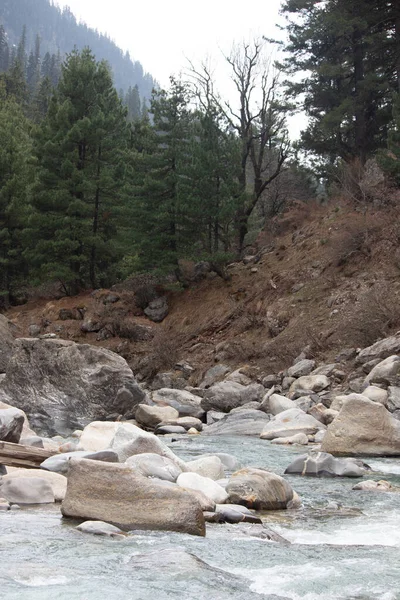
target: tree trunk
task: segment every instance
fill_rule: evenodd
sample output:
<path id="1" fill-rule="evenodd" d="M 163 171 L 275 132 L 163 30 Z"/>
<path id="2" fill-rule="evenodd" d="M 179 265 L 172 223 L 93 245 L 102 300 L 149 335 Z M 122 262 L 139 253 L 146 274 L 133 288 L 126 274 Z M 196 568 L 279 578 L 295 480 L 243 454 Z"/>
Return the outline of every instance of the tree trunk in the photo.
<path id="1" fill-rule="evenodd" d="M 96 239 L 98 228 L 99 215 L 100 203 L 100 185 L 99 181 L 101 169 L 100 167 L 101 153 L 101 145 L 100 143 L 98 150 L 97 179 L 97 182 L 95 196 L 94 212 L 93 216 L 92 231 L 94 239 Z M 97 285 L 96 276 L 96 245 L 97 244 L 93 243 L 91 249 L 89 272 L 90 279 L 93 289 L 96 289 Z"/>

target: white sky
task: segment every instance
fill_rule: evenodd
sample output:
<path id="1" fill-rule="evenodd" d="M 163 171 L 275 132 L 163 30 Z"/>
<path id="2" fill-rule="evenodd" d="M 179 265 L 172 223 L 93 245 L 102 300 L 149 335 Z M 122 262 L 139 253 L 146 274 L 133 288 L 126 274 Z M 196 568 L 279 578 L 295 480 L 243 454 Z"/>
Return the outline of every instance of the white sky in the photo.
<path id="1" fill-rule="evenodd" d="M 141 63 L 145 71 L 149 72 L 163 87 L 167 87 L 170 75 L 176 75 L 188 68 L 188 58 L 196 65 L 208 60 L 216 67 L 217 88 L 222 92 L 222 96 L 229 100 L 230 86 L 227 82 L 227 71 L 221 70 L 225 64 L 221 53 L 229 54 L 234 42 L 249 41 L 263 36 L 276 39 L 284 39 L 284 34 L 276 27 L 277 23 L 284 24 L 284 18 L 278 14 L 282 0 L 204 0 L 200 3 L 187 0 L 54 0 L 61 6 L 69 6 L 74 15 L 89 26 L 109 35 L 124 51 L 129 50 L 131 57 Z M 292 139 L 296 138 L 305 124 L 305 117 L 301 115 L 289 118 L 289 129 Z"/>
<path id="2" fill-rule="evenodd" d="M 167 86 L 169 75 L 179 73 L 187 64 L 187 57 L 196 63 L 208 56 L 219 58 L 222 50 L 228 53 L 234 41 L 248 40 L 259 36 L 276 37 L 282 35 L 274 25 L 283 18 L 278 15 L 281 0 L 213 0 L 204 0 L 200 3 L 187 0 L 55 0 L 61 6 L 68 5 L 78 20 L 82 20 L 90 26 L 110 35 L 119 47 L 130 52 L 132 58 L 140 61 L 146 71 L 152 74 L 163 86 Z"/>

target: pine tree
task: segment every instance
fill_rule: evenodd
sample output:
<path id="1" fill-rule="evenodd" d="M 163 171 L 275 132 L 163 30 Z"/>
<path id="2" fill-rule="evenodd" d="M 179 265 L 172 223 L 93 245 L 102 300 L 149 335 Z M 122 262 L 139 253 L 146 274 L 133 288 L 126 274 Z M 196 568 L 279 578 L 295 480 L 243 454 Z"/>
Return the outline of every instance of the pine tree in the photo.
<path id="1" fill-rule="evenodd" d="M 95 288 L 99 281 L 105 281 L 112 267 L 118 259 L 118 250 L 115 244 L 121 208 L 121 197 L 124 175 L 123 158 L 128 139 L 126 114 L 113 87 L 108 65 L 97 62 L 88 48 L 81 52 L 73 51 L 67 58 L 62 68 L 62 74 L 56 94 L 51 101 L 47 115 L 38 133 L 36 143 L 36 153 L 39 166 L 38 183 L 33 192 L 33 206 L 35 211 L 26 235 L 31 241 L 27 256 L 45 278 L 60 279 L 67 290 L 71 291 L 89 283 Z"/>
<path id="2" fill-rule="evenodd" d="M 7 300 L 18 289 L 27 273 L 27 266 L 23 258 L 22 231 L 26 223 L 29 211 L 28 194 L 30 185 L 33 179 L 32 154 L 32 143 L 30 135 L 31 126 L 25 117 L 21 108 L 12 98 L 5 99 L 3 89 L 0 105 L 0 130 L 1 134 L 0 155 L 0 294 Z"/>
<path id="3" fill-rule="evenodd" d="M 184 84 L 171 78 L 171 87 L 169 91 L 162 90 L 154 92 L 151 107 L 154 126 L 147 143 L 147 151 L 141 153 L 138 170 L 142 173 L 142 181 L 136 192 L 132 209 L 136 240 L 140 250 L 140 260 L 142 268 L 147 270 L 174 271 L 179 275 L 178 259 L 183 257 L 193 240 L 189 238 L 190 222 L 185 191 L 188 184 L 186 169 L 189 160 L 188 149 L 190 114 L 188 107 L 188 93 Z"/>
<path id="4" fill-rule="evenodd" d="M 339 156 L 347 162 L 356 158 L 362 163 L 380 147 L 384 146 L 391 117 L 391 95 L 396 85 L 396 59 L 400 46 L 395 40 L 394 9 L 395 3 L 384 0 L 329 0 L 323 3 L 312 0 L 287 0 L 282 9 L 288 18 L 287 30 L 290 38 L 285 50 L 290 54 L 285 63 L 285 68 L 288 74 L 306 73 L 299 82 L 297 77 L 288 83 L 288 90 L 310 117 L 310 124 L 301 137 L 304 148 L 322 156 L 333 165 Z"/>
<path id="5" fill-rule="evenodd" d="M 0 72 L 7 72 L 9 67 L 9 48 L 6 33 L 4 27 L 1 23 L 0 25 Z"/>

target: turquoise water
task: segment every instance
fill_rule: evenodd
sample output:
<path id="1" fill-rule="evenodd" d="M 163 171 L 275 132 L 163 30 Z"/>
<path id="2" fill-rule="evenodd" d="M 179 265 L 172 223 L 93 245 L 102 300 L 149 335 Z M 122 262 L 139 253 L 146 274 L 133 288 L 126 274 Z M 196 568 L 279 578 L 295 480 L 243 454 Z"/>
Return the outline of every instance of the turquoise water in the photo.
<path id="1" fill-rule="evenodd" d="M 302 510 L 265 513 L 262 517 L 268 526 L 291 542 L 288 546 L 259 539 L 260 527 L 245 524 L 233 525 L 208 525 L 206 539 L 176 534 L 157 532 L 134 532 L 124 540 L 114 540 L 82 534 L 75 529 L 75 523 L 63 520 L 57 507 L 32 508 L 14 512 L 0 513 L 0 598 L 6 600 L 150 600 L 168 600 L 174 598 L 197 600 L 243 600 L 262 598 L 288 598 L 292 600 L 400 600 L 400 494 L 357 492 L 351 490 L 357 479 L 317 479 L 288 476 L 289 481 L 299 494 L 303 503 Z M 258 439 L 195 436 L 184 438 L 170 445 L 181 458 L 188 459 L 205 453 L 228 452 L 238 457 L 242 464 L 270 468 L 281 475 L 296 454 L 303 453 L 303 449 L 279 447 Z M 164 551 L 171 548 L 185 550 L 196 555 L 211 567 L 201 565 L 190 568 L 161 565 Z M 370 478 L 388 480 L 400 487 L 400 459 L 375 459 L 367 461 L 377 471 Z M 145 562 L 137 556 L 156 552 L 157 560 L 155 565 L 151 556 Z"/>

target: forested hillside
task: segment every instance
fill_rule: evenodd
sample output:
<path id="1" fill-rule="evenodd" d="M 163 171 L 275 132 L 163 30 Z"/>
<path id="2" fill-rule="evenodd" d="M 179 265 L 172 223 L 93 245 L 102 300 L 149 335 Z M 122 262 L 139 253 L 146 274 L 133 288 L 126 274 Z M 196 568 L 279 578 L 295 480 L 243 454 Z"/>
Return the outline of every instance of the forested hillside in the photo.
<path id="1" fill-rule="evenodd" d="M 390 2 L 364 2 L 287 0 L 281 8 L 288 17 L 286 59 L 278 70 L 272 63 L 273 50 L 265 39 L 236 45 L 225 59 L 236 92 L 224 99 L 206 66 L 193 66 L 186 79 L 171 79 L 169 89 L 154 89 L 148 108 L 140 103 L 139 87 L 131 86 L 121 100 L 107 62 L 100 60 L 92 49 L 74 50 L 62 61 L 61 55 L 42 55 L 40 35 L 36 36 L 33 49 L 28 52 L 28 29 L 23 28 L 16 47 L 11 45 L 4 28 L 0 26 L 0 135 L 0 196 L 1 288 L 5 304 L 26 299 L 27 288 L 42 283 L 57 283 L 66 295 L 83 289 L 109 286 L 130 276 L 146 273 L 165 276 L 185 287 L 182 260 L 207 261 L 210 268 L 224 279 L 230 279 L 225 266 L 251 249 L 263 229 L 273 235 L 274 219 L 297 201 L 308 202 L 321 193 L 325 199 L 344 192 L 357 207 L 386 202 L 390 195 L 366 184 L 371 158 L 386 185 L 397 186 L 400 178 L 399 106 L 399 8 Z M 311 122 L 298 143 L 290 143 L 286 117 L 297 107 L 307 112 Z"/>
<path id="2" fill-rule="evenodd" d="M 75 48 L 82 50 L 85 46 L 89 46 L 98 60 L 107 60 L 112 69 L 114 84 L 118 91 L 128 92 L 129 87 L 138 86 L 140 97 L 150 98 L 155 82 L 151 75 L 144 72 L 141 63 L 130 58 L 129 53 L 124 53 L 110 38 L 89 27 L 83 23 L 78 23 L 75 17 L 67 7 L 63 11 L 49 0 L 0 0 L 0 22 L 4 27 L 7 34 L 10 51 L 18 45 L 24 27 L 26 27 L 26 50 L 28 54 L 35 51 L 36 39 L 39 35 L 42 58 L 47 52 L 51 56 L 60 54 L 61 60 Z"/>

